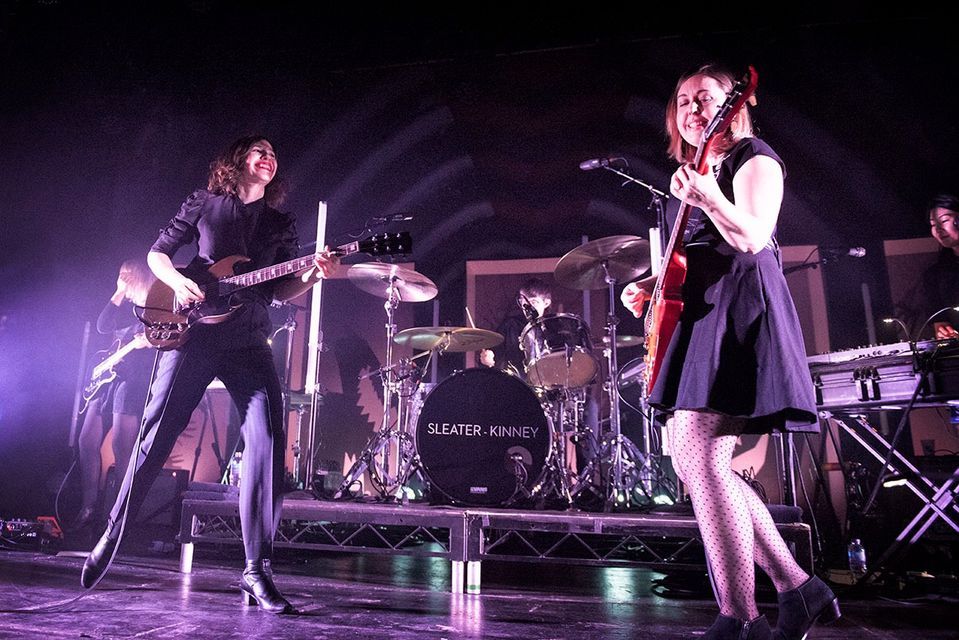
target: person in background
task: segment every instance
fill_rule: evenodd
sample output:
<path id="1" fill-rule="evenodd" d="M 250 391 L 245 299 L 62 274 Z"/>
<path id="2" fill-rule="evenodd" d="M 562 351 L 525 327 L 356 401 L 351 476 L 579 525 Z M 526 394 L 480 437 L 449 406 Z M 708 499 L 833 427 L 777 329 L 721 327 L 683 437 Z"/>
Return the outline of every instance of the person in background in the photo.
<path id="1" fill-rule="evenodd" d="M 939 339 L 950 339 L 959 337 L 959 313 L 950 308 L 959 305 L 959 198 L 949 193 L 941 193 L 932 198 L 926 209 L 932 235 L 941 247 L 936 262 L 923 272 L 921 283 L 922 302 L 918 322 L 924 324 L 923 329 L 931 326 L 930 335 L 916 337 L 932 337 Z"/>
<path id="2" fill-rule="evenodd" d="M 480 352 L 480 362 L 483 366 L 494 367 L 513 373 L 525 380 L 524 355 L 518 343 L 523 330 L 530 321 L 545 316 L 552 303 L 552 292 L 548 283 L 539 278 L 534 277 L 526 280 L 517 293 L 517 307 L 509 312 L 497 328 L 497 332 L 504 336 L 504 342 L 493 350 L 485 349 Z"/>
<path id="3" fill-rule="evenodd" d="M 112 447 L 117 473 L 125 469 L 132 453 L 145 403 L 156 352 L 143 335 L 142 324 L 134 314 L 134 306 L 142 307 L 154 278 L 144 260 L 130 259 L 121 264 L 115 292 L 99 315 L 96 326 L 98 333 L 112 335 L 121 347 L 130 345 L 132 349 L 113 367 L 116 377 L 109 383 L 100 388 L 87 407 L 77 443 L 77 455 L 81 489 L 81 506 L 72 528 L 79 529 L 92 523 L 100 491 L 101 461 L 100 449 L 105 435 L 112 428 Z"/>

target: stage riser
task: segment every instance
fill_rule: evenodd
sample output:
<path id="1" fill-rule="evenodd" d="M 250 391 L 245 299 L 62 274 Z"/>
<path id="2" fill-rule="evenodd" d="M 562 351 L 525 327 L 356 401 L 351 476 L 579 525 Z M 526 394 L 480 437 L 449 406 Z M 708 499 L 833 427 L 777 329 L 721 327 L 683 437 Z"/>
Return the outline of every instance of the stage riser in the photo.
<path id="1" fill-rule="evenodd" d="M 387 553 L 445 558 L 454 563 L 474 564 L 486 560 L 585 564 L 599 566 L 640 566 L 662 570 L 668 568 L 705 568 L 698 527 L 693 517 L 603 513 L 590 514 L 561 512 L 439 508 L 422 505 L 390 505 L 288 500 L 283 505 L 280 528 L 275 547 L 368 553 Z M 192 543 L 241 543 L 238 505 L 234 499 L 198 500 L 187 498 L 183 503 L 180 538 L 192 554 Z M 802 522 L 777 525 L 801 566 L 812 572 L 813 562 L 810 527 Z M 659 554 L 651 559 L 632 558 L 608 552 L 631 545 L 647 550 L 674 546 L 674 554 Z M 504 542 L 504 536 L 519 540 L 525 554 L 510 553 Z M 544 540 L 556 536 L 570 543 L 557 547 Z M 581 546 L 582 555 L 568 553 L 569 544 Z M 186 572 L 192 561 L 192 555 L 182 565 Z"/>

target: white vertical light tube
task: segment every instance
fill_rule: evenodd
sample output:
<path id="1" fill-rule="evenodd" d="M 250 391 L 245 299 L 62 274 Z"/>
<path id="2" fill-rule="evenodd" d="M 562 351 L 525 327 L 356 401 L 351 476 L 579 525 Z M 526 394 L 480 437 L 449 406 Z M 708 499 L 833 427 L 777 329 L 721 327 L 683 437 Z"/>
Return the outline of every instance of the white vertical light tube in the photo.
<path id="1" fill-rule="evenodd" d="M 651 227 L 649 230 L 650 256 L 651 268 L 651 273 L 659 273 L 663 259 L 661 248 L 661 244 L 660 236 L 661 230 L 657 227 Z"/>
<path id="2" fill-rule="evenodd" d="M 315 436 L 317 432 L 317 419 L 319 404 L 317 400 L 319 358 L 323 339 L 321 314 L 322 308 L 322 293 L 325 281 L 320 280 L 312 289 L 307 349 L 307 368 L 304 386 L 304 391 L 311 396 L 311 408 L 310 415 L 307 454 L 305 462 L 304 483 L 308 488 L 313 478 L 313 468 L 315 456 Z M 325 238 L 327 222 L 327 203 L 321 200 L 318 204 L 315 251 L 320 251 L 325 245 Z"/>

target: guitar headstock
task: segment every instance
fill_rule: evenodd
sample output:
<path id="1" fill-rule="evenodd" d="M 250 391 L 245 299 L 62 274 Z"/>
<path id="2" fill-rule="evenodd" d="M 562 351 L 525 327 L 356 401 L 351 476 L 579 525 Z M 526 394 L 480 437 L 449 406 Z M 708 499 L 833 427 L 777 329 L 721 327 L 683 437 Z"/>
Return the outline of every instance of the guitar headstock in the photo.
<path id="1" fill-rule="evenodd" d="M 412 253 L 412 239 L 408 231 L 404 231 L 393 233 L 384 233 L 371 236 L 358 242 L 357 251 L 373 256 L 408 254 Z"/>
<path id="2" fill-rule="evenodd" d="M 699 148 L 704 148 L 718 136 L 725 132 L 734 117 L 754 94 L 758 84 L 758 75 L 754 67 L 750 65 L 746 73 L 732 88 L 727 94 L 726 99 L 715 116 L 705 128 L 703 132 L 703 143 Z"/>

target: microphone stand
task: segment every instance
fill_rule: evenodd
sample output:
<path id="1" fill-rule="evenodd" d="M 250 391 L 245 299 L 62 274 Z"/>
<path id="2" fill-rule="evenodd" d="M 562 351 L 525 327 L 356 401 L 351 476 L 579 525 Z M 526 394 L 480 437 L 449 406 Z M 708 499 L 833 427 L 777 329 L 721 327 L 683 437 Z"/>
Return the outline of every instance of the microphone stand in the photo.
<path id="1" fill-rule="evenodd" d="M 639 474 L 644 493 L 651 498 L 654 488 L 650 478 L 660 478 L 662 473 L 658 460 L 658 456 L 654 457 L 652 449 L 652 433 L 656 420 L 656 410 L 646 404 L 644 399 L 642 405 L 643 410 L 642 414 L 643 436 L 642 455 L 639 461 L 642 468 Z M 665 200 L 669 198 L 668 194 L 633 176 L 606 163 L 603 168 L 625 179 L 623 186 L 631 182 L 645 188 L 651 194 L 651 199 L 647 209 L 655 212 L 656 224 L 659 230 L 659 255 L 662 260 L 665 256 L 668 242 L 667 223 L 665 211 Z M 614 384 L 618 389 L 618 380 Z"/>

